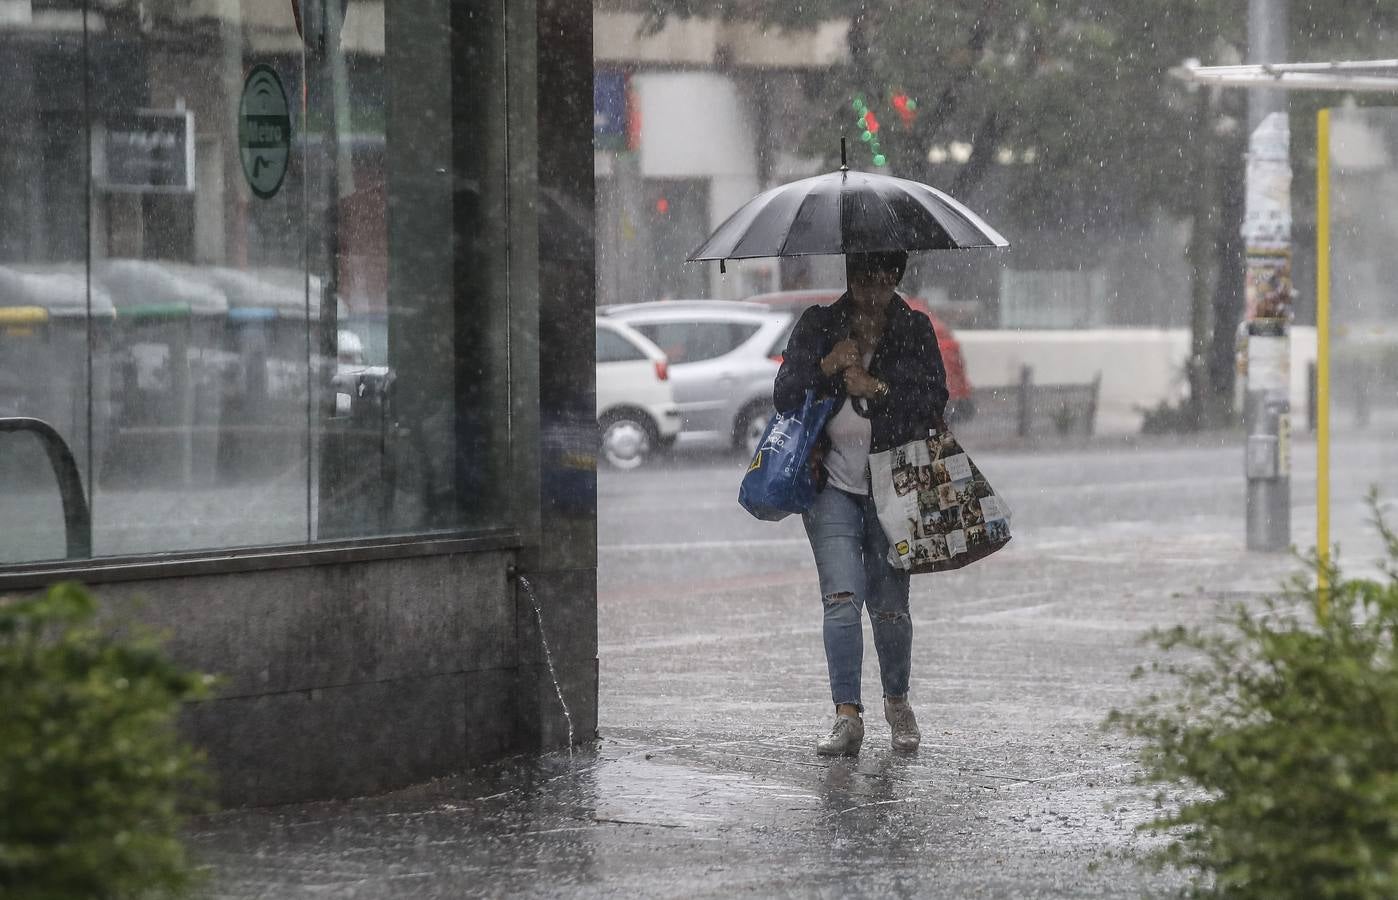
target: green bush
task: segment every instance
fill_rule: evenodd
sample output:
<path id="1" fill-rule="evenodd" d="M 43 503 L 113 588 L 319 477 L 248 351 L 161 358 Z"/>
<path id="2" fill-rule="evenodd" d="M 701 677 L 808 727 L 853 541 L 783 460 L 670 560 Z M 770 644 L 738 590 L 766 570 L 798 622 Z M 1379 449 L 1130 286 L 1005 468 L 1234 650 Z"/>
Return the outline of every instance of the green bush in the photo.
<path id="1" fill-rule="evenodd" d="M 1113 711 L 1106 724 L 1142 740 L 1143 782 L 1156 785 L 1157 817 L 1140 828 L 1169 839 L 1153 857 L 1155 865 L 1176 867 L 1192 875 L 1191 896 L 1279 898 L 1390 898 L 1398 896 L 1398 607 L 1398 542 L 1372 503 L 1388 557 L 1379 580 L 1343 579 L 1337 567 L 1309 559 L 1313 573 L 1327 575 L 1330 587 L 1323 597 L 1309 576 L 1298 576 L 1279 595 L 1260 606 L 1234 605 L 1217 627 L 1156 630 L 1147 639 L 1169 653 L 1135 675 L 1170 677 L 1171 688 L 1147 698 L 1131 712 Z"/>
<path id="2" fill-rule="evenodd" d="M 181 702 L 206 695 L 208 679 L 179 669 L 167 659 L 154 637 L 138 631 L 120 638 L 95 622 L 96 603 L 81 586 L 67 584 L 53 587 L 45 596 L 0 603 L 0 897 L 32 900 L 55 898 L 136 898 L 178 896 L 194 886 L 196 872 L 185 854 L 179 831 L 187 812 L 203 807 L 208 785 L 199 755 L 180 740 L 174 725 Z"/>

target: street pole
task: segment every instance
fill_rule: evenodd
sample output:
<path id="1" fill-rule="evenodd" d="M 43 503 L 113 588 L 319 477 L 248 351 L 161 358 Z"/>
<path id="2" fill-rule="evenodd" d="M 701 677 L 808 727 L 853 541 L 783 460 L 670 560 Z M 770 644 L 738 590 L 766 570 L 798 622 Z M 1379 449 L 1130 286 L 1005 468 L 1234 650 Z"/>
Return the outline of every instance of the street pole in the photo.
<path id="1" fill-rule="evenodd" d="M 1280 91 L 1253 88 L 1249 95 L 1250 136 L 1247 160 L 1246 209 L 1242 233 L 1246 249 L 1245 295 L 1246 377 L 1244 416 L 1246 431 L 1245 471 L 1247 482 L 1247 549 L 1266 552 L 1286 551 L 1290 545 L 1290 349 L 1289 326 L 1292 310 L 1289 132 L 1286 95 Z M 1287 52 L 1287 0 L 1249 0 L 1249 63 L 1285 62 Z"/>
<path id="2" fill-rule="evenodd" d="M 1213 327 L 1210 289 L 1207 269 L 1212 249 L 1216 241 L 1217 214 L 1217 189 L 1213 159 L 1211 127 L 1215 89 L 1192 84 L 1195 101 L 1193 181 L 1197 186 L 1191 233 L 1186 252 L 1190 274 L 1191 316 L 1191 351 L 1187 371 L 1190 392 L 1189 409 L 1190 427 L 1195 430 L 1203 428 L 1210 418 L 1207 403 L 1209 376 L 1207 359 Z"/>

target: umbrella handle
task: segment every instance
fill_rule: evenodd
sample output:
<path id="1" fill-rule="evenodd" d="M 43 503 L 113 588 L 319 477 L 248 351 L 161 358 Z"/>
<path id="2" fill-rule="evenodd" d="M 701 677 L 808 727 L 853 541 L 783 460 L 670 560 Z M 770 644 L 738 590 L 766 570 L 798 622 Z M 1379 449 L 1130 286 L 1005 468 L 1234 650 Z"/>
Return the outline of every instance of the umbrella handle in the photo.
<path id="1" fill-rule="evenodd" d="M 840 141 L 841 153 L 841 162 L 840 171 L 848 171 L 847 161 L 846 138 L 841 137 Z"/>

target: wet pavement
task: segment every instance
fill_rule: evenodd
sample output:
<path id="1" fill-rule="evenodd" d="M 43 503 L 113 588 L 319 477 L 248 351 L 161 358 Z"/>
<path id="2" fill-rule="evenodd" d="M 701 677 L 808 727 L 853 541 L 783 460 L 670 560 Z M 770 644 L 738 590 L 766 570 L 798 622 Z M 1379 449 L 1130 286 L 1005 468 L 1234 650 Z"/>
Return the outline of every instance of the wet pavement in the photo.
<path id="1" fill-rule="evenodd" d="M 1152 841 L 1132 829 L 1153 814 L 1148 792 L 1134 785 L 1131 747 L 1098 725 L 1109 709 L 1126 705 L 1142 690 L 1127 675 L 1147 655 L 1137 638 L 1148 626 L 1205 621 L 1221 600 L 1258 598 L 1295 567 L 1285 559 L 1243 551 L 1242 483 L 1235 446 L 1167 444 L 1129 449 L 977 454 L 982 470 L 1015 505 L 1016 539 L 1006 550 L 963 571 L 913 579 L 914 702 L 925 738 L 916 756 L 893 754 L 879 709 L 876 666 L 866 636 L 865 698 L 872 701 L 864 750 L 857 759 L 823 760 L 812 749 L 829 716 L 814 571 L 798 520 L 769 525 L 747 519 L 731 500 L 739 477 L 731 458 L 683 456 L 668 468 L 602 477 L 599 552 L 601 739 L 589 750 L 505 763 L 374 799 L 220 813 L 195 823 L 192 844 L 216 870 L 211 895 L 222 898 L 556 897 L 1136 897 L 1179 887 L 1179 876 L 1142 869 L 1135 860 Z M 1359 498 L 1369 481 L 1394 482 L 1381 441 L 1336 448 L 1350 480 L 1336 485 L 1337 519 L 1361 517 Z M 1295 541 L 1307 545 L 1314 535 L 1310 450 L 1296 448 Z M 1374 545 L 1351 541 L 1355 559 Z"/>

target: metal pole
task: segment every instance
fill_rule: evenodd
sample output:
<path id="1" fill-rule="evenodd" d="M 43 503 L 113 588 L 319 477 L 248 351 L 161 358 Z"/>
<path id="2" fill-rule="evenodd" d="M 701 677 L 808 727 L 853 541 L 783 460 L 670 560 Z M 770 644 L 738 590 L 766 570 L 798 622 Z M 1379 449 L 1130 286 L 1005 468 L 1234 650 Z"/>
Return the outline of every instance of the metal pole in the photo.
<path id="1" fill-rule="evenodd" d="M 1316 547 L 1321 565 L 1318 574 L 1318 616 L 1323 619 L 1328 611 L 1328 586 L 1330 494 L 1330 405 L 1329 401 L 1330 375 L 1330 229 L 1331 225 L 1330 192 L 1330 110 L 1323 109 L 1318 112 L 1317 137 L 1317 257 L 1316 265 L 1317 343 L 1315 409 L 1317 452 L 1317 526 Z"/>
<path id="2" fill-rule="evenodd" d="M 308 391 L 316 407 L 309 438 L 314 496 L 308 498 L 308 517 L 312 540 L 344 535 L 353 531 L 346 519 L 346 504 L 338 489 L 349 476 L 344 432 L 329 425 L 336 416 L 336 392 L 332 381 L 337 370 L 340 237 L 339 208 L 342 188 L 340 180 L 347 169 L 342 163 L 341 113 L 348 105 L 335 96 L 346 88 L 344 67 L 337 68 L 342 9 L 335 0 L 314 0 L 303 5 L 307 49 L 306 76 L 308 83 L 305 118 L 319 127 L 319 154 L 307 172 L 318 172 L 314 189 L 322 206 L 314 235 L 318 242 L 307 258 L 307 266 L 320 266 L 321 288 L 317 322 L 307 309 L 307 327 L 318 339 L 314 344 Z M 314 145 L 307 140 L 308 155 Z M 308 218 L 307 231 L 314 227 Z"/>
<path id="3" fill-rule="evenodd" d="M 1031 430 L 1031 410 L 1032 368 L 1026 365 L 1021 367 L 1017 394 L 1018 400 L 1017 431 L 1018 437 L 1027 437 Z"/>
<path id="4" fill-rule="evenodd" d="M 1289 52 L 1288 41 L 1288 0 L 1248 0 L 1248 64 L 1285 63 Z M 1261 88 L 1249 89 L 1249 133 L 1253 133 L 1269 113 L 1285 112 L 1288 107 L 1285 92 Z"/>
<path id="5" fill-rule="evenodd" d="M 1290 350 L 1289 325 L 1292 314 L 1289 130 L 1284 93 L 1255 88 L 1249 95 L 1250 136 L 1247 163 L 1247 197 L 1243 233 L 1246 250 L 1246 293 L 1247 377 L 1244 412 L 1247 435 L 1245 467 L 1247 482 L 1247 545 L 1249 550 L 1271 552 L 1286 551 L 1290 544 Z M 1249 63 L 1284 62 L 1287 52 L 1287 0 L 1249 0 Z"/>
<path id="6" fill-rule="evenodd" d="M 1194 182 L 1198 187 L 1194 205 L 1192 229 L 1186 252 L 1189 265 L 1191 304 L 1191 352 L 1188 364 L 1190 427 L 1195 430 L 1203 429 L 1208 418 L 1206 403 L 1209 387 L 1207 357 L 1211 335 L 1211 295 L 1207 269 L 1209 262 L 1206 258 L 1216 242 L 1216 215 L 1217 197 L 1210 140 L 1208 136 L 1212 116 L 1214 88 L 1192 87 L 1195 97 L 1195 145 L 1192 163 Z"/>

